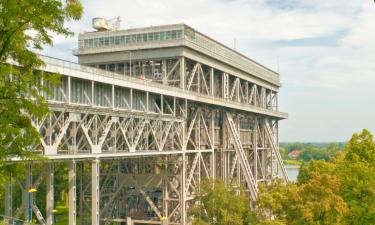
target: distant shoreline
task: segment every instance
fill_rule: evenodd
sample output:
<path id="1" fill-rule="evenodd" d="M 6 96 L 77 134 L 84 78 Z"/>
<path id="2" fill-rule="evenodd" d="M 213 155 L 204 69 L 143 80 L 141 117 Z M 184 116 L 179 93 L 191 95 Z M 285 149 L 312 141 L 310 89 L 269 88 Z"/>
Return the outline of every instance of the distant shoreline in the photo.
<path id="1" fill-rule="evenodd" d="M 300 167 L 300 165 L 285 165 L 285 168 L 290 169 L 299 169 Z"/>

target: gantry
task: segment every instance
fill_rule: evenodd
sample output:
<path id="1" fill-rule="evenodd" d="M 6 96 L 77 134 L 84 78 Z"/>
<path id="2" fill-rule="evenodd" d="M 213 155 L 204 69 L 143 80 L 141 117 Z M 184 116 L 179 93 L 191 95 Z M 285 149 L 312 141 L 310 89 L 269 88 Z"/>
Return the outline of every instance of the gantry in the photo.
<path id="1" fill-rule="evenodd" d="M 8 185 L 6 210 L 5 215 L 14 218 L 20 218 L 22 214 L 28 222 L 34 214 L 40 224 L 50 225 L 54 223 L 54 187 L 59 181 L 54 179 L 56 163 L 65 163 L 68 167 L 66 188 L 68 195 L 70 225 L 81 224 L 188 224 L 191 217 L 190 210 L 194 205 L 201 181 L 207 178 L 219 179 L 235 187 L 244 187 L 251 201 L 257 197 L 258 183 L 268 183 L 274 178 L 288 179 L 278 148 L 278 121 L 287 118 L 287 114 L 278 110 L 279 74 L 214 40 L 184 24 L 177 24 L 124 30 L 87 32 L 80 34 L 78 48 L 74 53 L 78 58 L 79 64 L 41 55 L 46 65 L 40 70 L 46 73 L 60 73 L 61 83 L 55 87 L 47 82 L 42 84 L 50 88 L 51 93 L 43 93 L 49 104 L 50 112 L 41 120 L 32 118 L 33 124 L 41 135 L 41 144 L 32 149 L 48 159 L 40 162 L 45 167 L 44 172 L 37 174 L 33 173 L 33 164 L 29 164 L 24 181 L 18 181 L 18 187 Z M 37 187 L 46 184 L 46 203 L 44 216 L 35 200 L 36 195 L 29 190 Z M 21 206 L 12 206 L 12 192 L 14 188 L 21 188 L 22 202 Z"/>

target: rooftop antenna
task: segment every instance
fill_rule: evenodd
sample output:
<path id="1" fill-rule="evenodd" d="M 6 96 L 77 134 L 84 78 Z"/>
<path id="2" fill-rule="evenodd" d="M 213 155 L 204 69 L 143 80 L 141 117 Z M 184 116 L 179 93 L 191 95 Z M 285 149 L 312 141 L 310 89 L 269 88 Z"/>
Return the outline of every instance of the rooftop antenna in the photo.
<path id="1" fill-rule="evenodd" d="M 236 38 L 234 38 L 234 50 L 236 50 Z"/>

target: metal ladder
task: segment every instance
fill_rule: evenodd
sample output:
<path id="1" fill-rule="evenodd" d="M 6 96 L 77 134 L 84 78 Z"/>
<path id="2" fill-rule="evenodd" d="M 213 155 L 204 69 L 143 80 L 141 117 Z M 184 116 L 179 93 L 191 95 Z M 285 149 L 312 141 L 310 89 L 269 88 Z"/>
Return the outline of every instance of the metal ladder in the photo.
<path id="1" fill-rule="evenodd" d="M 252 199 L 255 200 L 257 195 L 258 190 L 257 185 L 251 170 L 250 165 L 248 161 L 242 146 L 239 135 L 238 135 L 236 127 L 231 114 L 228 112 L 226 112 L 227 121 L 231 132 L 230 133 L 232 137 L 235 142 L 234 146 L 237 154 L 240 160 L 241 167 L 244 172 L 244 174 L 247 184 L 249 188 Z"/>
<path id="2" fill-rule="evenodd" d="M 275 139 L 271 128 L 268 122 L 265 122 L 266 132 L 267 130 L 267 135 L 273 151 L 275 154 L 278 164 L 278 165 L 282 172 L 283 177 L 286 182 L 288 182 L 288 176 L 285 168 L 283 162 L 282 158 L 280 154 L 278 146 Z"/>

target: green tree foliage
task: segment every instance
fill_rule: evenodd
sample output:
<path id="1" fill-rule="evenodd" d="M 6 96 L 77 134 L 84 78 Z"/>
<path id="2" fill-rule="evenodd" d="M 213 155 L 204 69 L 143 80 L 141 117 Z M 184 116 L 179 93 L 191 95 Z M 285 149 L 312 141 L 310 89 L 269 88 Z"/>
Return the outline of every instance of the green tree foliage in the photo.
<path id="1" fill-rule="evenodd" d="M 300 159 L 304 161 L 317 160 L 328 160 L 329 158 L 330 157 L 326 154 L 326 150 L 322 148 L 310 147 L 304 150 L 300 153 L 299 158 Z"/>
<path id="2" fill-rule="evenodd" d="M 41 50 L 46 45 L 52 45 L 52 34 L 72 35 L 71 31 L 63 24 L 68 20 L 81 18 L 82 12 L 82 6 L 80 2 L 72 0 L 67 1 L 53 0 L 0 0 L 0 92 L 0 168 L 5 165 L 1 162 L 10 157 L 30 158 L 31 154 L 26 150 L 36 146 L 39 142 L 39 134 L 34 128 L 31 123 L 30 117 L 41 118 L 48 110 L 46 102 L 41 95 L 42 92 L 47 90 L 40 85 L 42 79 L 46 82 L 52 82 L 57 81 L 55 77 L 43 73 L 36 70 L 44 64 L 31 49 Z"/>
<path id="3" fill-rule="evenodd" d="M 41 93 L 49 91 L 41 85 L 41 80 L 54 84 L 58 81 L 58 77 L 51 75 L 45 74 L 38 70 L 44 64 L 31 49 L 41 50 L 46 45 L 52 45 L 52 34 L 59 34 L 67 36 L 72 34 L 70 30 L 64 26 L 65 21 L 79 19 L 82 14 L 82 6 L 79 0 L 0 0 L 0 199 L 3 203 L 4 186 L 9 174 L 22 176 L 20 172 L 24 170 L 25 167 L 21 165 L 12 165 L 6 164 L 6 160 L 12 157 L 18 157 L 22 159 L 28 159 L 36 157 L 29 150 L 35 147 L 40 141 L 39 133 L 32 125 L 30 117 L 42 118 L 48 110 L 46 102 Z"/>
<path id="4" fill-rule="evenodd" d="M 363 132 L 359 134 L 354 134 L 350 141 L 348 143 L 345 148 L 345 155 L 337 167 L 337 175 L 343 184 L 341 194 L 349 206 L 350 214 L 348 217 L 348 224 L 358 225 L 375 224 L 375 142 L 371 133 L 367 130 L 363 130 Z"/>
<path id="5" fill-rule="evenodd" d="M 308 225 L 321 225 L 342 224 L 348 212 L 347 206 L 346 204 L 339 194 L 341 184 L 335 177 L 325 174 L 323 175 L 313 174 L 309 181 L 301 185 L 290 183 L 287 184 L 277 181 L 267 187 L 263 186 L 260 188 L 260 192 L 257 203 L 257 209 L 274 218 L 277 223 L 283 223 L 293 225 L 305 224 Z"/>
<path id="6" fill-rule="evenodd" d="M 317 160 L 313 160 L 302 165 L 298 178 L 297 183 L 292 183 L 284 184 L 279 182 L 275 182 L 269 186 L 260 188 L 261 192 L 258 198 L 258 210 L 262 210 L 268 214 L 273 216 L 276 221 L 283 221 L 287 224 L 336 224 L 359 225 L 370 225 L 375 224 L 375 145 L 373 137 L 369 131 L 364 130 L 359 134 L 354 134 L 351 139 L 346 145 L 344 151 L 339 151 L 337 146 L 331 145 L 327 147 L 332 154 L 329 161 Z"/>
<path id="7" fill-rule="evenodd" d="M 250 209 L 248 200 L 243 192 L 240 192 L 228 187 L 222 181 L 215 181 L 215 183 L 209 180 L 202 182 L 197 200 L 199 202 L 193 210 L 193 225 L 238 225 L 249 224 L 257 221 L 256 217 Z"/>
<path id="8" fill-rule="evenodd" d="M 194 210 L 195 224 L 241 224 L 264 225 L 332 225 L 375 225 L 375 144 L 372 134 L 366 130 L 359 134 L 354 134 L 351 139 L 346 145 L 344 151 L 334 144 L 326 146 L 331 155 L 328 160 L 313 160 L 303 164 L 296 183 L 286 183 L 276 180 L 269 184 L 263 184 L 259 186 L 259 195 L 250 214 L 250 209 L 246 204 L 245 196 L 241 193 L 236 197 L 234 189 L 227 189 L 223 183 L 216 184 L 212 187 L 212 182 L 206 183 L 202 188 L 202 193 L 198 199 L 201 204 Z"/>
<path id="9" fill-rule="evenodd" d="M 322 160 L 313 160 L 308 163 L 305 163 L 301 165 L 297 179 L 297 183 L 299 184 L 303 184 L 309 181 L 314 174 L 327 174 L 332 175 L 337 167 L 333 164 Z"/>

